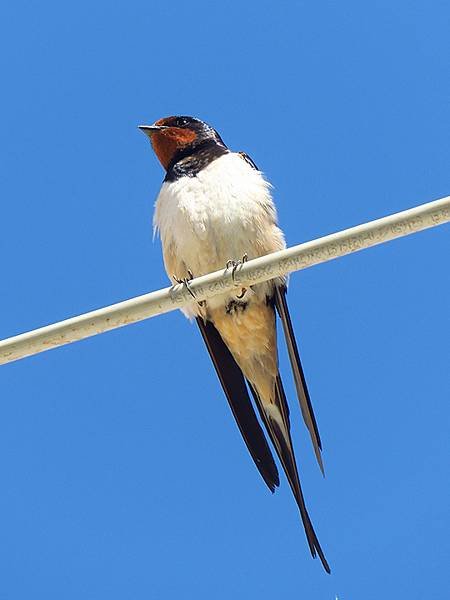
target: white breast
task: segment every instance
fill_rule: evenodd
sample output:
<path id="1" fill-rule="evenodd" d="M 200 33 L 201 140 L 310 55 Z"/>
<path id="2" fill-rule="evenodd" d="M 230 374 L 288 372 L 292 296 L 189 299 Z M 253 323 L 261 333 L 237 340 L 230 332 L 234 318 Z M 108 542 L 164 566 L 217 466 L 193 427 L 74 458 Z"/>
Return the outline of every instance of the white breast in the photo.
<path id="1" fill-rule="evenodd" d="M 229 259 L 241 259 L 245 253 L 250 258 L 284 247 L 283 234 L 276 225 L 276 212 L 270 193 L 270 185 L 265 181 L 260 172 L 254 169 L 238 154 L 230 152 L 213 161 L 195 177 L 183 177 L 173 182 L 164 182 L 155 206 L 154 226 L 160 233 L 163 246 L 172 245 L 189 269 L 197 276 L 223 268 Z"/>

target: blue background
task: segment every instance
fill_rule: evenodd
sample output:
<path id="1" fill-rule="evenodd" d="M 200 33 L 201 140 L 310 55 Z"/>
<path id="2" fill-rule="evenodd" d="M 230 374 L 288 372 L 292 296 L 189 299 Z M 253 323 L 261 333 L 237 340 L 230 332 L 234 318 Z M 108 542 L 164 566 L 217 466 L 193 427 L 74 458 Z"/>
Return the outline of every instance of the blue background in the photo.
<path id="1" fill-rule="evenodd" d="M 175 312 L 0 368 L 0 599 L 196 598 L 441 599 L 449 585 L 448 430 L 449 404 L 449 227 L 443 226 L 292 275 L 290 304 L 324 444 L 326 479 L 321 479 L 297 405 L 284 352 L 280 358 L 293 408 L 294 434 L 308 506 L 333 571 L 330 577 L 310 558 L 297 511 L 285 480 L 274 497 L 267 491 L 244 447 L 197 330 Z M 1 266 L 0 337 L 5 337 L 168 285 L 158 243 L 151 243 L 151 211 L 163 174 L 137 124 L 172 114 L 193 114 L 215 125 L 231 149 L 246 150 L 274 184 L 280 222 L 291 245 L 449 194 L 450 8 L 445 1 L 259 2 L 3 2 L 0 18 L 2 90 L 0 98 L 0 238 Z"/>

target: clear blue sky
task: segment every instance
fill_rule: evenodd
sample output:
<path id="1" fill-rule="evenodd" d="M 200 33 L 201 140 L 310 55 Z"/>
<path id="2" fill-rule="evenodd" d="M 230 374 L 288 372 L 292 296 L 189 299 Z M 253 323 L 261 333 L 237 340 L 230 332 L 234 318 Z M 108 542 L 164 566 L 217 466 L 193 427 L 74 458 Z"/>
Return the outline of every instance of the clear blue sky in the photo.
<path id="1" fill-rule="evenodd" d="M 449 584 L 449 294 L 449 227 L 444 226 L 292 275 L 290 303 L 323 440 L 327 479 L 321 479 L 297 406 L 284 352 L 280 358 L 293 408 L 294 434 L 308 505 L 334 573 L 328 577 L 310 557 L 296 509 L 285 479 L 274 497 L 266 490 L 241 440 L 197 330 L 176 312 L 0 368 L 0 599 L 248 599 L 301 598 L 312 600 L 442 599 Z M 247 151 L 273 182 L 280 222 L 291 245 L 450 194 L 449 51 L 450 8 L 447 1 L 424 1 L 179 2 L 3 2 L 0 21 L 2 92 L 0 96 L 0 246 L 1 258 L 0 334 L 2 338 L 167 285 L 158 243 L 151 236 L 151 211 L 163 174 L 137 124 L 172 114 L 191 114 L 214 124 L 230 148 Z"/>

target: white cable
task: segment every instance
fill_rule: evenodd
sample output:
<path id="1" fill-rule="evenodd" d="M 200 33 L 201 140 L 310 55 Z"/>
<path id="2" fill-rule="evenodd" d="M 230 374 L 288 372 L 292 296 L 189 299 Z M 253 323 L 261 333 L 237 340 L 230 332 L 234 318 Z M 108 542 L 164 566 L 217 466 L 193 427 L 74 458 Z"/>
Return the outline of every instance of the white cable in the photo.
<path id="1" fill-rule="evenodd" d="M 236 270 L 234 282 L 229 268 L 191 280 L 189 286 L 198 301 L 207 299 L 219 293 L 226 292 L 236 287 L 247 287 L 290 272 L 302 269 L 400 237 L 408 235 L 450 221 L 450 196 L 435 201 L 348 229 L 246 262 Z M 113 329 L 179 308 L 194 300 L 184 285 L 177 285 L 140 296 L 47 326 L 0 341 L 0 364 L 6 363 Z"/>

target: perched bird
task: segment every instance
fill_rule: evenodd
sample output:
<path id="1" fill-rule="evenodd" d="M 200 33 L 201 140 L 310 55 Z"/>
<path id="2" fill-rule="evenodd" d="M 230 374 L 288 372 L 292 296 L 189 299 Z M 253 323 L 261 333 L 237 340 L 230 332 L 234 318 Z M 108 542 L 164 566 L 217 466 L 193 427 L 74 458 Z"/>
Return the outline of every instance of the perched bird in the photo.
<path id="1" fill-rule="evenodd" d="M 251 259 L 285 248 L 284 236 L 277 224 L 276 210 L 270 192 L 271 187 L 251 159 L 244 153 L 230 151 L 216 131 L 203 121 L 187 116 L 172 116 L 158 120 L 154 125 L 139 127 L 150 139 L 153 148 L 166 173 L 155 207 L 154 226 L 161 236 L 165 268 L 169 277 L 187 284 L 190 278 L 239 264 L 245 258 Z M 287 304 L 285 278 L 278 278 L 267 282 L 215 296 L 203 302 L 194 302 L 182 310 L 187 316 L 196 320 L 239 428 L 250 453 L 264 480 L 273 493 L 279 482 L 277 467 L 248 393 L 249 388 L 260 416 L 285 472 L 298 506 L 312 557 L 318 554 L 326 571 L 331 572 L 307 512 L 299 478 L 290 431 L 289 410 L 279 371 L 276 335 L 276 310 L 281 320 L 303 417 L 310 434 L 316 456 L 322 471 L 321 442 L 305 380 Z"/>

